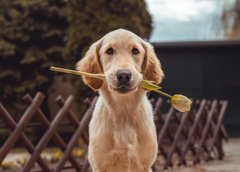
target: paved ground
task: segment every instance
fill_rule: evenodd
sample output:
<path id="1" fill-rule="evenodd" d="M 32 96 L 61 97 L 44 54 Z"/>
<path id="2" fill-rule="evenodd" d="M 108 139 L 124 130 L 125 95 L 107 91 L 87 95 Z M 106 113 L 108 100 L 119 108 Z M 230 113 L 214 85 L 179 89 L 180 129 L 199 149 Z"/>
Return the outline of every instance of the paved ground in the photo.
<path id="1" fill-rule="evenodd" d="M 226 142 L 228 143 L 224 142 L 224 149 L 225 155 L 223 160 L 217 160 L 206 162 L 200 162 L 202 163 L 196 166 L 181 167 L 179 168 L 177 167 L 173 169 L 165 170 L 163 171 L 166 172 L 210 172 L 240 172 L 240 138 L 233 138 Z"/>
<path id="2" fill-rule="evenodd" d="M 196 166 L 190 165 L 189 165 L 185 167 L 175 167 L 170 169 L 164 170 L 160 169 L 162 168 L 158 166 L 156 172 L 240 172 L 240 138 L 230 138 L 228 142 L 224 142 L 224 148 L 225 156 L 223 160 L 217 160 L 206 162 L 202 162 Z M 29 156 L 29 154 L 16 151 L 16 152 L 8 154 L 8 155 L 5 159 L 5 161 L 11 161 L 13 162 L 23 156 Z M 21 171 L 15 169 L 13 170 L 5 170 L 2 172 L 10 172 Z M 65 170 L 69 172 L 74 170 Z M 45 156 L 48 156 L 47 152 L 46 154 L 45 152 Z"/>
<path id="3" fill-rule="evenodd" d="M 214 161 L 201 165 L 200 167 L 204 170 L 211 172 L 240 172 L 240 139 L 238 138 L 234 138 L 236 139 L 230 139 L 229 142 L 225 143 L 224 144 L 224 148 L 225 156 L 223 160 L 224 161 Z"/>

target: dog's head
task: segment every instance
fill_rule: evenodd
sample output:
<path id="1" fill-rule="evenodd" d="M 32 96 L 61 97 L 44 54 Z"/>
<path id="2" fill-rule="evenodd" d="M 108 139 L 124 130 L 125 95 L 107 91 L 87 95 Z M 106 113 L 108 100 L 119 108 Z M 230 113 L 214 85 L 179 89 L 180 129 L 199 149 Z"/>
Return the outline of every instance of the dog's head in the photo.
<path id="1" fill-rule="evenodd" d="M 138 89 L 138 85 L 141 81 L 143 79 L 155 81 L 155 84 L 159 84 L 161 81 L 164 74 L 161 68 L 161 64 L 157 58 L 152 45 L 146 42 L 132 32 L 123 29 L 119 29 L 109 33 L 95 43 L 91 45 L 84 58 L 77 63 L 77 70 L 81 71 L 95 74 L 100 73 L 104 73 L 106 77 L 107 82 L 109 91 L 119 94 L 123 95 L 128 94 L 134 92 Z M 104 81 L 84 76 L 83 77 L 84 82 L 91 87 L 95 91 L 101 88 Z"/>

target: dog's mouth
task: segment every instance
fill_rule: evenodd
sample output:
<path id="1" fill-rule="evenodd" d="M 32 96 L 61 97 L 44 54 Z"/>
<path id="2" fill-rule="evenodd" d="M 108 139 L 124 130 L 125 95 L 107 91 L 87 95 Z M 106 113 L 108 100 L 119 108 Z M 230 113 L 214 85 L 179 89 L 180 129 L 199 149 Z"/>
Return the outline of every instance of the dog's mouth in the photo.
<path id="1" fill-rule="evenodd" d="M 122 87 L 114 88 L 112 86 L 113 90 L 114 90 L 118 92 L 120 94 L 126 94 L 136 89 L 138 87 L 132 88 L 130 88 L 126 86 L 120 86 Z"/>
<path id="2" fill-rule="evenodd" d="M 129 81 L 124 81 L 126 80 L 119 81 L 115 75 L 111 75 L 107 73 L 105 73 L 108 87 L 108 89 L 112 91 L 110 92 L 117 93 L 119 95 L 127 95 L 136 92 L 138 89 L 139 82 L 141 81 L 142 77 L 141 75 L 137 75 L 134 77 Z"/>

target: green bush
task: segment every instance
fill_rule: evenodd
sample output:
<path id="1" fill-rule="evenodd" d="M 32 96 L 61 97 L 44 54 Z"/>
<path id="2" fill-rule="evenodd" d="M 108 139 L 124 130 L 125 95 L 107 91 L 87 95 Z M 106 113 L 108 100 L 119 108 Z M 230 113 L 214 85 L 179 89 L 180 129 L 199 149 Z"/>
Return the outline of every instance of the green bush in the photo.
<path id="1" fill-rule="evenodd" d="M 63 39 L 66 37 L 68 25 L 67 18 L 68 10 L 66 1 L 62 0 L 51 0 L 47 1 L 39 0 L 30 1 L 14 0 L 1 0 L 0 3 L 0 78 L 0 100 L 12 115 L 18 118 L 21 116 L 25 106 L 21 104 L 21 98 L 26 93 L 33 95 L 38 91 L 40 91 L 47 95 L 47 89 L 52 80 L 53 75 L 49 70 L 50 65 L 63 65 L 62 54 L 66 41 Z M 44 110 L 47 114 L 47 104 L 46 99 L 43 104 Z"/>

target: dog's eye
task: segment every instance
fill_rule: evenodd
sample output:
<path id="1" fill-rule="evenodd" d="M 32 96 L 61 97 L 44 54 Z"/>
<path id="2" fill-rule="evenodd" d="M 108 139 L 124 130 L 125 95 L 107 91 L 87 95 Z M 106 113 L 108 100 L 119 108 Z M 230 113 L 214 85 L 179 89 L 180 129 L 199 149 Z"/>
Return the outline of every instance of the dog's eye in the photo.
<path id="1" fill-rule="evenodd" d="M 139 54 L 139 50 L 137 48 L 133 48 L 132 50 L 132 54 L 135 55 Z"/>
<path id="2" fill-rule="evenodd" d="M 108 48 L 106 51 L 107 54 L 112 55 L 114 52 L 113 48 Z"/>

